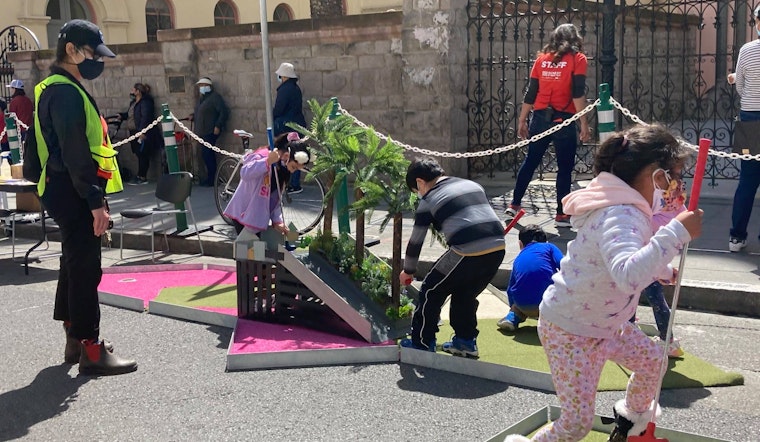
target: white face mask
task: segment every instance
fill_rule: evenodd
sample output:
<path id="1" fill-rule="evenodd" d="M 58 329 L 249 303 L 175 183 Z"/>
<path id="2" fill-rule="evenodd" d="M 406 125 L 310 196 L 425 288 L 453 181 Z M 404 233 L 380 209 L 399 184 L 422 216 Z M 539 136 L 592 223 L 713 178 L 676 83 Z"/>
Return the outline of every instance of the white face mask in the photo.
<path id="1" fill-rule="evenodd" d="M 655 175 L 659 172 L 667 173 L 662 169 L 656 169 L 652 175 L 652 182 L 654 186 L 652 201 L 652 207 L 651 205 L 653 215 L 662 212 L 666 204 L 665 200 L 664 195 L 665 190 L 659 188 L 655 179 Z"/>
<path id="2" fill-rule="evenodd" d="M 202 85 L 199 89 L 199 92 L 202 94 L 206 94 L 210 92 L 211 92 L 211 87 L 207 85 L 203 86 Z"/>

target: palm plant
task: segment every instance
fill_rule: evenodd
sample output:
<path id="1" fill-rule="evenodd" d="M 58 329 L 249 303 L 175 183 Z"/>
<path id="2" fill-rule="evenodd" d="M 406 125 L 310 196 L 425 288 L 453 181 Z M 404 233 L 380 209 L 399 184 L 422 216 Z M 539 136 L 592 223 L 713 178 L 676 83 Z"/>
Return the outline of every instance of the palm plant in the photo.
<path id="1" fill-rule="evenodd" d="M 357 214 L 373 209 L 383 202 L 388 208 L 387 214 L 380 224 L 381 234 L 390 222 L 393 222 L 392 256 L 391 263 L 391 303 L 397 310 L 399 306 L 401 289 L 398 277 L 402 269 L 401 260 L 403 213 L 414 209 L 416 198 L 405 183 L 405 176 L 409 161 L 405 159 L 401 148 L 389 139 L 380 149 L 374 161 L 379 164 L 373 179 L 358 180 L 355 186 L 359 188 L 362 193 L 362 198 L 356 200 L 351 207 Z M 377 138 L 374 133 L 367 139 L 376 138 L 369 145 L 376 142 Z M 359 226 L 357 221 L 357 248 L 359 245 L 358 238 Z"/>
<path id="2" fill-rule="evenodd" d="M 309 99 L 308 103 L 313 116 L 308 128 L 295 123 L 288 123 L 287 126 L 314 141 L 312 145 L 316 151 L 310 173 L 306 175 L 305 179 L 310 180 L 316 175 L 320 175 L 328 189 L 332 189 L 337 181 L 334 166 L 338 160 L 335 156 L 340 154 L 339 144 L 347 137 L 354 136 L 363 133 L 363 129 L 355 125 L 353 119 L 347 116 L 336 113 L 336 103 L 330 100 L 321 106 L 316 99 Z M 332 230 L 334 201 L 334 192 L 327 194 L 323 203 L 325 208 L 323 224 L 323 232 L 329 236 Z"/>

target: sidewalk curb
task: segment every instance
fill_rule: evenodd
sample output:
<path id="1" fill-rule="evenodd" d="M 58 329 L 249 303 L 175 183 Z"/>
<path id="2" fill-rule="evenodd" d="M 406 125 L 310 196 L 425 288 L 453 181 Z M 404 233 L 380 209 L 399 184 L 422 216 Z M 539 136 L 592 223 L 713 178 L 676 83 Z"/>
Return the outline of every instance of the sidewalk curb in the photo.
<path id="1" fill-rule="evenodd" d="M 681 290 L 678 308 L 682 308 L 720 314 L 760 318 L 760 286 L 721 282 L 712 282 L 693 280 L 683 280 Z M 232 241 L 214 241 L 202 239 L 205 256 L 232 259 L 233 247 Z M 170 253 L 185 254 L 198 254 L 198 244 L 194 237 L 188 239 L 170 236 L 168 240 Z M 146 250 L 150 249 L 150 237 L 145 234 L 124 233 L 125 249 Z M 493 293 L 504 290 L 508 283 L 511 272 L 510 264 L 502 264 L 488 289 Z M 17 226 L 17 238 L 36 239 L 41 233 L 39 224 Z M 418 274 L 423 275 L 434 265 L 435 261 L 421 260 L 418 266 Z M 112 250 L 119 247 L 119 232 L 112 232 Z M 665 293 L 669 303 L 671 304 L 674 286 L 665 286 Z M 49 240 L 60 241 L 60 233 L 54 232 L 49 234 Z M 381 258 L 389 260 L 390 256 L 385 256 L 378 250 L 374 252 Z M 158 247 L 163 246 L 160 236 L 156 239 Z"/>

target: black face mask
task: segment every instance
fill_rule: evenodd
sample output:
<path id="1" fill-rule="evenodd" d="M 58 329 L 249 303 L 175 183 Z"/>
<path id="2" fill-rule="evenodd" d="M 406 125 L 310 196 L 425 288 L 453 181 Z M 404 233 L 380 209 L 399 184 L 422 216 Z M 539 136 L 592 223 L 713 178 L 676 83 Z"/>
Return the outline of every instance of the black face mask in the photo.
<path id="1" fill-rule="evenodd" d="M 77 65 L 79 71 L 82 77 L 87 80 L 91 80 L 95 79 L 101 75 L 104 70 L 104 62 L 85 58 L 82 62 Z"/>
<path id="2" fill-rule="evenodd" d="M 131 93 L 129 95 L 131 101 L 137 100 L 136 99 L 136 95 Z"/>

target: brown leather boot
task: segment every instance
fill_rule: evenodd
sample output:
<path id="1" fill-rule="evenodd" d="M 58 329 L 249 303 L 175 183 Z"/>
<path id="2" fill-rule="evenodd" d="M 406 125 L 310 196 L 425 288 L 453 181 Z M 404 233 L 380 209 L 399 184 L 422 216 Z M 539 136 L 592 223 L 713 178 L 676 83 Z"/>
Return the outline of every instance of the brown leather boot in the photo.
<path id="1" fill-rule="evenodd" d="M 70 336 L 69 335 L 69 326 L 68 328 L 65 322 L 63 326 L 66 336 L 66 343 L 64 355 L 64 362 L 70 364 L 74 364 L 79 362 L 81 351 L 81 346 L 79 340 Z M 113 346 L 111 342 L 104 340 L 105 346 L 109 352 L 113 352 Z"/>
<path id="2" fill-rule="evenodd" d="M 96 342 L 89 340 L 83 340 L 80 345 L 79 373 L 83 375 L 94 375 L 99 376 L 115 375 L 127 373 L 137 370 L 137 364 L 134 360 L 130 360 L 119 358 L 107 349 L 104 341 Z"/>

